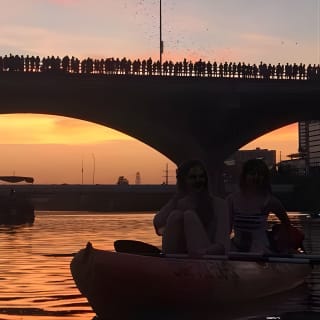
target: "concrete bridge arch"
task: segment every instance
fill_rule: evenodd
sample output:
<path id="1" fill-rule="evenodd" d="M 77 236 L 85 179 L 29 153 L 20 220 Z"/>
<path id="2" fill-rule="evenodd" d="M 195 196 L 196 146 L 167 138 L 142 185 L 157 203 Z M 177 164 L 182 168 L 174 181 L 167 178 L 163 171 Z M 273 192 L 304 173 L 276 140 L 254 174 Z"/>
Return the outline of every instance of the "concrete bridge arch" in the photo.
<path id="1" fill-rule="evenodd" d="M 301 120 L 311 120 L 320 119 L 320 81 L 294 80 L 230 79 L 177 77 L 102 75 L 2 72 L 0 76 L 1 97 L 0 102 L 0 113 L 38 113 L 64 116 L 81 119 L 110 127 L 132 136 L 156 149 L 177 164 L 186 159 L 199 158 L 205 162 L 210 173 L 213 187 L 216 191 L 220 167 L 226 157 L 245 144 L 266 133 L 283 126 Z"/>

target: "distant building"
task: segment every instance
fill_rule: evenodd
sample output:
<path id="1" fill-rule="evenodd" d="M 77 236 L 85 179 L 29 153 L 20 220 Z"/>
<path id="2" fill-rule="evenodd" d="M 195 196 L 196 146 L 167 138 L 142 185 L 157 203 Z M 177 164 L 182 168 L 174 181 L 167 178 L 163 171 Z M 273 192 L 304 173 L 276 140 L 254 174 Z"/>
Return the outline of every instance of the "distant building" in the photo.
<path id="1" fill-rule="evenodd" d="M 301 158 L 292 158 L 289 160 L 284 160 L 278 163 L 278 173 L 281 175 L 291 175 L 289 176 L 295 175 L 302 176 L 306 175 L 305 159 Z"/>
<path id="2" fill-rule="evenodd" d="M 117 184 L 120 185 L 128 185 L 129 183 L 128 179 L 127 179 L 123 176 L 119 176 L 118 179 Z"/>
<path id="3" fill-rule="evenodd" d="M 136 185 L 140 185 L 141 183 L 141 177 L 140 172 L 136 172 L 135 183 Z"/>
<path id="4" fill-rule="evenodd" d="M 259 158 L 265 161 L 265 162 L 269 168 L 271 168 L 275 166 L 276 162 L 276 150 L 270 150 L 266 149 L 256 148 L 257 149 L 247 150 L 238 150 L 227 159 L 232 159 L 234 160 L 236 164 L 240 164 L 241 165 L 245 162 L 250 159 L 255 159 Z"/>
<path id="5" fill-rule="evenodd" d="M 229 182 L 237 182 L 243 165 L 247 160 L 252 159 L 256 159 L 258 158 L 264 160 L 270 170 L 276 167 L 276 150 L 272 150 L 257 148 L 250 150 L 239 150 L 234 153 L 225 161 L 224 174 L 225 180 Z"/>
<path id="6" fill-rule="evenodd" d="M 320 171 L 320 121 L 316 120 L 310 121 L 303 121 L 299 122 L 299 152 L 304 160 L 306 169 L 306 174 L 309 174 L 309 172 L 316 172 Z"/>

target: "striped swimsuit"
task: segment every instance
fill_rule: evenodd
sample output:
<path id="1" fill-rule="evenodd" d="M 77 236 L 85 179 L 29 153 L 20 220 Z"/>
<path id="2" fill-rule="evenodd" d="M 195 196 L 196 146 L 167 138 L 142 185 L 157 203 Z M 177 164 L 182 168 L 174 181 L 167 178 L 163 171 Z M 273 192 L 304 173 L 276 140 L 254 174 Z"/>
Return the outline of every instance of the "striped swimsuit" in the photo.
<path id="1" fill-rule="evenodd" d="M 238 212 L 234 212 L 233 220 L 234 236 L 232 241 L 235 246 L 237 250 L 241 251 L 250 252 L 260 252 L 264 250 L 269 247 L 269 242 L 266 231 L 267 229 L 267 224 L 268 214 L 263 213 L 262 209 L 260 213 L 253 213 L 251 214 Z"/>

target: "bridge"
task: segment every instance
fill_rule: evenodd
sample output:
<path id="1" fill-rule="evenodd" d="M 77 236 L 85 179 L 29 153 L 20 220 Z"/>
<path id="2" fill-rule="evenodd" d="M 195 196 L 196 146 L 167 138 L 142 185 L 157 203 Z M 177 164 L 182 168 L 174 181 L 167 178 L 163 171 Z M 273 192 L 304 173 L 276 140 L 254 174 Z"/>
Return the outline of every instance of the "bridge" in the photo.
<path id="1" fill-rule="evenodd" d="M 110 127 L 134 137 L 159 151 L 177 164 L 186 159 L 193 158 L 201 159 L 208 166 L 213 190 L 218 191 L 219 171 L 224 159 L 245 144 L 266 133 L 291 123 L 303 120 L 320 120 L 320 82 L 315 80 L 247 79 L 204 77 L 188 77 L 140 75 L 120 75 L 29 72 L 0 72 L 1 99 L 0 104 L 0 114 L 17 113 L 33 113 L 57 115 L 81 119 Z"/>

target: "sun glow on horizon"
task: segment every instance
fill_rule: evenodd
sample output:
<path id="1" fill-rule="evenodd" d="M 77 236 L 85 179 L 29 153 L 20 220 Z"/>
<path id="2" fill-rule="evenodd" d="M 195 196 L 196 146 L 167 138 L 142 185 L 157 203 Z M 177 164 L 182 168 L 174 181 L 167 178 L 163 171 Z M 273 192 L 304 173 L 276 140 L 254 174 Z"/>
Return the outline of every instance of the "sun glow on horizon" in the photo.
<path id="1" fill-rule="evenodd" d="M 113 129 L 94 123 L 82 120 L 60 116 L 39 114 L 5 114 L 0 116 L 0 144 L 60 144 L 75 145 L 90 144 L 92 143 L 97 144 L 112 140 L 122 141 L 125 140 L 134 140 L 134 138 Z"/>
<path id="2" fill-rule="evenodd" d="M 1 175 L 11 175 L 14 171 L 16 175 L 31 176 L 35 177 L 35 183 L 51 184 L 70 183 L 81 184 L 81 173 L 84 169 L 84 183 L 91 183 L 93 166 L 96 172 L 95 183 L 104 184 L 115 184 L 118 177 L 122 175 L 129 179 L 130 184 L 134 184 L 136 172 L 140 172 L 143 184 L 159 184 L 164 181 L 165 167 L 169 164 L 170 176 L 174 176 L 176 165 L 172 161 L 156 150 L 136 139 L 120 132 L 97 124 L 81 120 L 59 116 L 36 114 L 5 114 L 0 116 L 0 146 L 2 153 L 1 164 Z M 241 149 L 250 149 L 261 148 L 277 150 L 277 162 L 279 159 L 281 150 L 283 160 L 289 154 L 297 151 L 297 122 L 269 133 L 245 145 Z M 169 183 L 175 183 L 175 179 L 171 179 Z"/>
<path id="3" fill-rule="evenodd" d="M 119 176 L 124 176 L 129 180 L 130 184 L 134 184 L 136 173 L 140 171 L 142 183 L 147 184 L 162 184 L 166 164 L 168 163 L 171 170 L 175 170 L 175 164 L 158 151 L 136 139 L 113 129 L 95 123 L 67 117 L 38 114 L 5 114 L 0 116 L 0 146 L 2 153 L 0 164 L 1 175 L 18 175 L 34 177 L 36 184 L 59 184 L 63 183 L 74 184 L 84 183 L 89 185 L 93 180 L 93 170 L 95 166 L 95 184 L 115 184 Z"/>

